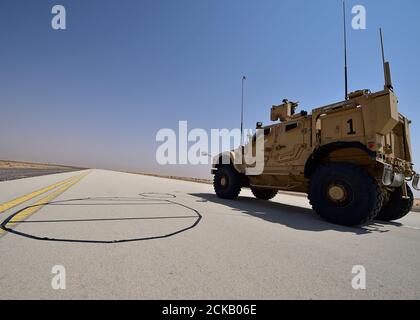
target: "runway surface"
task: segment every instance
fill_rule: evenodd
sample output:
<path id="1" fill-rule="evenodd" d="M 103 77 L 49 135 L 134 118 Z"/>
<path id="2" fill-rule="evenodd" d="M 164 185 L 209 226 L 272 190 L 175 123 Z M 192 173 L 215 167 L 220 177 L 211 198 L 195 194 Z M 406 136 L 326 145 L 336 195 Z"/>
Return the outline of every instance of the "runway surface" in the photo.
<path id="1" fill-rule="evenodd" d="M 254 199 L 249 190 L 243 190 L 238 201 L 221 200 L 215 196 L 211 185 L 101 170 L 89 170 L 0 182 L 0 250 L 0 299 L 388 299 L 420 299 L 420 213 L 414 213 L 395 223 L 376 222 L 361 228 L 347 228 L 324 222 L 315 215 L 305 198 L 281 193 L 271 203 Z M 366 290 L 355 290 L 352 286 L 352 268 L 360 264 L 366 269 Z M 52 273 L 54 266 L 63 266 L 65 270 L 65 290 L 52 289 L 58 275 Z"/>
<path id="2" fill-rule="evenodd" d="M 60 169 L 56 168 L 52 169 L 45 169 L 23 168 L 0 168 L 0 182 L 3 181 L 7 181 L 26 178 L 31 177 L 41 176 L 45 175 L 61 173 L 65 172 L 69 172 L 77 170 L 78 169 Z"/>

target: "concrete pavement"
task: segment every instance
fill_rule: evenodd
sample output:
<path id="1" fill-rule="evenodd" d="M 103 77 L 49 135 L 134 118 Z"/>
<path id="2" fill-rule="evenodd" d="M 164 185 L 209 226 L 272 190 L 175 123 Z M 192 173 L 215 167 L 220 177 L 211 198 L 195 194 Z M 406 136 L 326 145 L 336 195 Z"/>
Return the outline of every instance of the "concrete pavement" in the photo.
<path id="1" fill-rule="evenodd" d="M 70 180 L 11 208 L 0 214 L 0 221 L 11 229 L 0 236 L 0 299 L 340 299 L 420 299 L 420 214 L 414 212 L 397 223 L 387 224 L 377 222 L 362 228 L 349 228 L 333 225 L 320 220 L 312 211 L 306 199 L 299 196 L 280 194 L 270 203 L 254 199 L 249 190 L 243 190 L 240 200 L 234 201 L 221 200 L 215 196 L 211 185 L 92 169 L 89 174 L 77 180 Z M 0 203 L 6 203 L 83 173 L 75 172 L 19 180 L 0 183 Z M 363 264 L 367 273 L 367 290 L 352 289 L 352 267 Z M 54 265 L 64 265 L 66 273 L 66 290 L 54 290 L 50 284 L 53 278 L 52 269 Z"/>

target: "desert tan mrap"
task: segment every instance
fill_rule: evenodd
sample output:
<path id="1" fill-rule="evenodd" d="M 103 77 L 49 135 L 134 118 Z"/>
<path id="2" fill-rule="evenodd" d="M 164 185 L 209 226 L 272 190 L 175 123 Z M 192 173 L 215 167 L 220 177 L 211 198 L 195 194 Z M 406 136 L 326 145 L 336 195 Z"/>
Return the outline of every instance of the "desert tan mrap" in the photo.
<path id="1" fill-rule="evenodd" d="M 213 159 L 214 188 L 218 196 L 225 199 L 233 199 L 238 197 L 242 187 L 249 187 L 256 197 L 263 200 L 271 200 L 281 190 L 307 193 L 314 210 L 324 219 L 333 223 L 350 226 L 365 224 L 373 219 L 388 221 L 397 220 L 406 215 L 413 207 L 413 194 L 407 182 L 419 191 L 419 175 L 414 172 L 410 135 L 410 120 L 399 113 L 397 97 L 392 86 L 389 63 L 385 62 L 385 84 L 383 91 L 358 90 L 347 95 L 346 100 L 315 109 L 310 113 L 303 111 L 296 113 L 298 104 L 285 99 L 281 105 L 273 106 L 271 110 L 271 119 L 274 123 L 267 126 L 258 123 L 256 128 L 264 131 L 264 168 L 261 175 L 247 175 L 248 166 L 244 161 L 238 162 L 236 158 L 239 151 L 244 153 L 245 147 L 222 153 Z M 256 135 L 247 143 L 256 145 Z"/>

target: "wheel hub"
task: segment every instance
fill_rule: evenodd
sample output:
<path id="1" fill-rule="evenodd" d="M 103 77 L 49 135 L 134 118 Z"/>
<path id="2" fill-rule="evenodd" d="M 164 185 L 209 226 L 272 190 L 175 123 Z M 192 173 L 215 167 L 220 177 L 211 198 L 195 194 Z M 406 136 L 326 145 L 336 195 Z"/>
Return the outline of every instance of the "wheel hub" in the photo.
<path id="1" fill-rule="evenodd" d="M 331 185 L 328 189 L 328 195 L 330 199 L 334 202 L 343 202 L 346 198 L 347 197 L 345 188 L 343 186 L 339 185 Z"/>
<path id="2" fill-rule="evenodd" d="M 220 184 L 222 187 L 226 187 L 228 182 L 226 177 L 222 176 L 224 177 L 221 177 Z"/>

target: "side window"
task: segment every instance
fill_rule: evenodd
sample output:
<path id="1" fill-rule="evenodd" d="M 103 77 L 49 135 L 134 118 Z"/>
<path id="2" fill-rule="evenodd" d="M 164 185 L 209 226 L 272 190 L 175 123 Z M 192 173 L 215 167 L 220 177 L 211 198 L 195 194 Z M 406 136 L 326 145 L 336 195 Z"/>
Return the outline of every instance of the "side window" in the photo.
<path id="1" fill-rule="evenodd" d="M 295 123 L 287 124 L 285 128 L 285 132 L 288 132 L 294 129 L 298 128 L 298 124 L 297 122 Z"/>
<path id="2" fill-rule="evenodd" d="M 271 128 L 268 128 L 264 129 L 264 136 L 266 137 L 271 134 Z M 252 137 L 252 143 L 256 143 L 256 135 L 255 133 Z"/>

